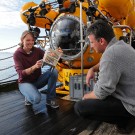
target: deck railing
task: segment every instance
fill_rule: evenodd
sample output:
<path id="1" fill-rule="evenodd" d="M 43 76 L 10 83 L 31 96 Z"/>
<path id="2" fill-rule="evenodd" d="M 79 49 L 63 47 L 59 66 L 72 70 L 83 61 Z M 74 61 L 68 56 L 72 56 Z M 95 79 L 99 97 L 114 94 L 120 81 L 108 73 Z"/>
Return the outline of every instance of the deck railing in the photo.
<path id="1" fill-rule="evenodd" d="M 15 82 L 17 80 L 17 75 L 16 71 L 11 73 L 9 71 L 9 74 L 0 75 L 1 76 L 0 81 L 0 85 L 7 83 Z M 10 56 L 6 57 L 1 55 L 2 57 L 1 59 L 0 57 L 0 62 L 2 66 L 3 64 L 5 61 L 5 60 L 12 59 L 13 61 L 13 54 Z M 2 68 L 4 67 L 0 68 L 0 73 L 2 73 L 6 70 L 8 70 L 12 68 L 14 68 L 14 64 L 9 66 L 7 62 L 6 67 Z M 7 48 L 1 49 L 0 50 L 0 54 L 2 51 L 6 51 L 9 50 L 18 46 L 19 45 L 14 45 L 12 46 Z M 16 79 L 13 78 L 15 78 L 16 76 Z"/>

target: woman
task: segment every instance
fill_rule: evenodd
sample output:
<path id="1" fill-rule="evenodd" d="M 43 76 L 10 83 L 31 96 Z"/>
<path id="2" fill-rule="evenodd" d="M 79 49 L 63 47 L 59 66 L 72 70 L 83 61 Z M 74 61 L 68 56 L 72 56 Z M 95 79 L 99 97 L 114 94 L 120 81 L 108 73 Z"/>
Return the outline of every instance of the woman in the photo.
<path id="1" fill-rule="evenodd" d="M 13 58 L 14 58 L 15 68 L 17 72 L 19 77 L 18 80 L 18 84 L 20 92 L 25 96 L 25 105 L 34 104 L 38 104 L 41 100 L 41 93 L 37 90 L 43 87 L 47 84 L 48 84 L 46 104 L 52 107 L 53 108 L 58 108 L 59 106 L 56 102 L 55 97 L 56 99 L 56 83 L 58 76 L 58 74 L 56 70 L 54 69 L 52 73 L 49 69 L 46 73 L 41 74 L 42 59 L 44 55 L 45 52 L 42 50 L 38 48 L 34 47 L 34 42 L 35 42 L 33 33 L 27 30 L 23 32 L 21 38 L 21 45 L 15 52 Z"/>

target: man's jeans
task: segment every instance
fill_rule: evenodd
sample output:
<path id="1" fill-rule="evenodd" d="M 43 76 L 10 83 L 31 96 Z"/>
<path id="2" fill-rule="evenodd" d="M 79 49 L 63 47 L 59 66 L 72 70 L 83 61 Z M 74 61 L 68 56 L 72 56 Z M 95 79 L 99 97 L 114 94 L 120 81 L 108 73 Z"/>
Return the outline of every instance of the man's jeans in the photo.
<path id="1" fill-rule="evenodd" d="M 49 70 L 48 70 L 41 75 L 36 82 L 32 83 L 19 83 L 19 89 L 22 94 L 27 98 L 27 100 L 33 104 L 38 104 L 41 100 L 41 94 L 38 89 L 39 89 L 45 86 L 46 85 L 48 85 L 47 92 L 47 100 L 50 100 L 55 98 L 56 96 L 56 84 L 58 76 L 58 73 L 56 69 L 55 68 L 52 72 Z"/>
<path id="2" fill-rule="evenodd" d="M 135 117 L 133 116 L 126 110 L 121 101 L 111 96 L 108 96 L 107 98 L 103 100 L 97 99 L 91 99 L 81 100 L 77 102 L 76 103 L 74 107 L 76 114 L 83 117 L 88 119 L 102 121 L 112 123 L 117 123 L 119 125 L 126 125 L 126 123 L 131 119 Z"/>

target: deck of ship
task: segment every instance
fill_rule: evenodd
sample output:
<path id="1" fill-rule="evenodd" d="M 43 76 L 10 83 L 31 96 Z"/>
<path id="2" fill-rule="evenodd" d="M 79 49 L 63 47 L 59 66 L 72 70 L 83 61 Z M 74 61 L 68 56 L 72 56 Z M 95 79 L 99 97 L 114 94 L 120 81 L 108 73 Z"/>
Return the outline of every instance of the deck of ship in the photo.
<path id="1" fill-rule="evenodd" d="M 86 119 L 79 118 L 74 112 L 74 108 L 73 107 L 75 102 L 73 101 L 64 100 L 61 96 L 57 96 L 57 100 L 60 106 L 59 109 L 52 109 L 48 107 L 45 106 L 45 96 L 43 93 L 43 97 L 41 103 L 32 107 L 24 105 L 24 98 L 18 90 L 18 89 L 13 88 L 15 90 L 11 90 L 10 91 L 11 87 L 6 88 L 2 87 L 0 90 L 0 135 L 120 135 L 116 130 L 114 125 L 103 123 L 97 121 L 93 121 Z M 130 134 L 131 135 L 135 135 L 135 130 Z M 41 111 L 42 113 L 39 112 Z"/>

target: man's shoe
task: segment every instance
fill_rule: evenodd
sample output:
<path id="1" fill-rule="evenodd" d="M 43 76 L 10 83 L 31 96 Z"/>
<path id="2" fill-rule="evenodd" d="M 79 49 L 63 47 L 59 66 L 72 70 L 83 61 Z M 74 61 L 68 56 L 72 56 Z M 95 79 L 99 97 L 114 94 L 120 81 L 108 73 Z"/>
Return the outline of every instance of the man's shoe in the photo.
<path id="1" fill-rule="evenodd" d="M 31 106 L 32 105 L 26 98 L 25 96 L 25 105 L 27 106 Z"/>
<path id="2" fill-rule="evenodd" d="M 58 108 L 59 108 L 59 106 L 56 101 L 57 100 L 47 100 L 46 102 L 46 106 L 47 105 L 55 109 Z"/>
<path id="3" fill-rule="evenodd" d="M 125 126 L 120 125 L 116 125 L 116 127 L 117 131 L 121 134 L 129 134 L 134 130 L 135 126 L 135 118 L 131 118 L 127 123 Z"/>
<path id="4" fill-rule="evenodd" d="M 118 127 L 120 126 L 116 125 L 116 131 L 121 134 L 128 134 L 132 132 L 123 127 Z"/>

